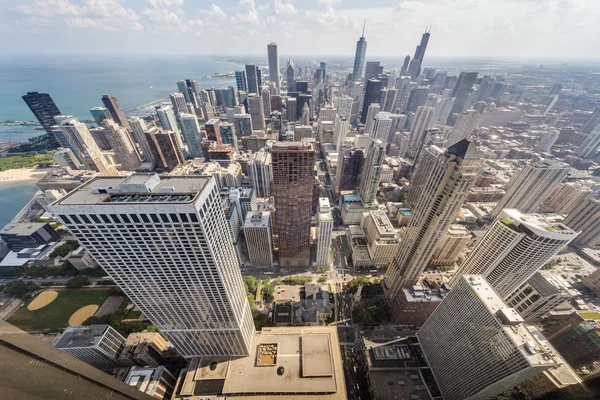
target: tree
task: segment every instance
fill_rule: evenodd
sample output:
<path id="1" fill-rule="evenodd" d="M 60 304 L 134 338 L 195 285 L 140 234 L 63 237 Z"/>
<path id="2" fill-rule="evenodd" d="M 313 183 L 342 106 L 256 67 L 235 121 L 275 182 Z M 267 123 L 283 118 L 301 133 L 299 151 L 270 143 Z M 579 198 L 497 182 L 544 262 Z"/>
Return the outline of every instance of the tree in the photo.
<path id="1" fill-rule="evenodd" d="M 70 288 L 79 288 L 89 284 L 89 280 L 87 277 L 83 276 L 76 276 L 68 280 L 65 287 Z"/>
<path id="2" fill-rule="evenodd" d="M 272 298 L 274 293 L 275 289 L 274 285 L 268 283 L 263 285 L 263 290 L 262 288 L 263 296 L 266 298 Z"/>
<path id="3" fill-rule="evenodd" d="M 276 325 L 268 318 L 268 315 L 264 314 L 261 313 L 254 318 L 254 321 L 256 330 L 262 330 L 263 327 L 271 327 Z"/>
<path id="4" fill-rule="evenodd" d="M 30 293 L 40 288 L 39 286 L 31 282 L 24 282 L 20 280 L 12 281 L 7 283 L 4 288 L 3 293 L 6 294 L 10 294 L 14 295 L 19 298 L 22 298 L 26 293 Z"/>
<path id="5" fill-rule="evenodd" d="M 85 326 L 90 325 L 99 324 L 99 317 L 95 316 L 92 316 L 88 318 L 80 325 Z"/>
<path id="6" fill-rule="evenodd" d="M 79 247 L 79 243 L 75 240 L 68 240 L 63 244 L 57 247 L 50 253 L 49 257 L 53 258 L 58 257 L 63 257 Z"/>
<path id="7" fill-rule="evenodd" d="M 245 276 L 244 275 L 243 280 L 246 290 L 247 294 L 255 294 L 258 286 L 259 282 L 257 278 L 253 276 Z"/>

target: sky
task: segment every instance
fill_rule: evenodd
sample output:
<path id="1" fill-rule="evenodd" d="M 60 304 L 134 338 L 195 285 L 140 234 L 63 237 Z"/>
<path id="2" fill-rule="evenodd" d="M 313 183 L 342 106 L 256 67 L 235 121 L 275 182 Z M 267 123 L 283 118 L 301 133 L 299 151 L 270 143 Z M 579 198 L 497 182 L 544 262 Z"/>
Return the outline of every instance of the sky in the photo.
<path id="1" fill-rule="evenodd" d="M 241 55 L 266 54 L 266 44 L 272 41 L 278 42 L 280 55 L 353 55 L 356 41 L 361 33 L 363 22 L 366 18 L 367 55 L 396 56 L 412 55 L 427 24 L 433 24 L 427 55 L 435 57 L 483 57 L 600 59 L 600 0 L 222 0 L 215 3 L 207 0 L 0 0 L 0 54 L 180 54 Z"/>

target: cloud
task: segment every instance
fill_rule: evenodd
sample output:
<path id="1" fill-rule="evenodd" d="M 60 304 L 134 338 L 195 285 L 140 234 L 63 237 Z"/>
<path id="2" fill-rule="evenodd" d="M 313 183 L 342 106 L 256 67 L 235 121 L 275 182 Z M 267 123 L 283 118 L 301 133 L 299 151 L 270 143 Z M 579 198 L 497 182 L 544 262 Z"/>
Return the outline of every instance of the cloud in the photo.
<path id="1" fill-rule="evenodd" d="M 293 15 L 298 13 L 298 11 L 292 3 L 288 2 L 289 3 L 284 3 L 280 0 L 275 0 L 273 6 L 273 10 L 275 14 L 280 15 Z"/>
<path id="2" fill-rule="evenodd" d="M 184 4 L 184 0 L 148 0 L 148 2 L 152 8 L 170 8 L 174 7 L 178 8 L 183 6 Z"/>
<path id="3" fill-rule="evenodd" d="M 142 11 L 142 15 L 148 18 L 152 21 L 170 24 L 177 23 L 181 22 L 180 18 L 175 12 L 169 11 L 162 9 L 146 9 Z"/>
<path id="4" fill-rule="evenodd" d="M 259 23 L 259 17 L 258 12 L 256 8 L 254 0 L 240 0 L 237 8 L 239 11 L 230 19 L 234 24 L 242 22 L 242 23 L 257 24 Z"/>
<path id="5" fill-rule="evenodd" d="M 420 10 L 423 6 L 423 3 L 420 1 L 407 0 L 400 2 L 400 3 L 396 9 L 396 11 L 405 11 L 412 12 Z M 450 0 L 453 1 L 455 0 Z"/>
<path id="6" fill-rule="evenodd" d="M 226 13 L 218 6 L 214 4 L 213 3 L 209 11 L 203 11 L 203 13 L 205 13 L 210 17 L 214 19 L 221 20 L 225 20 L 227 17 Z"/>
<path id="7" fill-rule="evenodd" d="M 332 5 L 340 3 L 343 0 L 317 0 L 317 3 L 327 5 Z"/>
<path id="8" fill-rule="evenodd" d="M 340 30 L 344 30 L 357 29 L 361 27 L 361 24 L 354 18 L 348 16 L 348 15 L 337 12 L 332 6 L 328 6 L 326 11 L 306 11 L 305 15 L 315 21 L 319 25 L 333 31 Z"/>

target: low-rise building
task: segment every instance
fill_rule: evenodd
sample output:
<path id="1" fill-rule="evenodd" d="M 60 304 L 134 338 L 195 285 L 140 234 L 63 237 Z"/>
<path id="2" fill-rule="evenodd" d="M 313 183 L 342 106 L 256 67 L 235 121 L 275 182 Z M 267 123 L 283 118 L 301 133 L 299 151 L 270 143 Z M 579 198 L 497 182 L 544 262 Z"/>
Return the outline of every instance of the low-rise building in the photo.
<path id="1" fill-rule="evenodd" d="M 600 295 L 600 268 L 597 268 L 594 272 L 583 279 L 582 283 L 591 290 L 597 295 Z"/>
<path id="2" fill-rule="evenodd" d="M 398 301 L 391 305 L 392 317 L 395 323 L 401 324 L 420 325 L 424 324 L 427 319 L 433 312 L 444 298 L 450 290 L 450 286 L 445 284 L 432 290 L 421 284 L 418 284 L 408 288 L 404 288 L 398 297 Z"/>
<path id="3" fill-rule="evenodd" d="M 163 363 L 163 354 L 171 348 L 171 344 L 164 339 L 158 332 L 142 332 L 140 333 L 133 333 L 128 336 L 125 347 L 119 357 L 119 361 L 126 365 L 132 365 L 157 367 Z"/>
<path id="4" fill-rule="evenodd" d="M 367 248 L 372 266 L 381 267 L 387 267 L 397 253 L 400 242 L 396 231 L 384 211 L 379 210 L 363 213 L 360 226 L 363 230 L 367 244 Z"/>
<path id="5" fill-rule="evenodd" d="M 46 245 L 52 242 L 56 242 L 60 240 L 60 236 L 48 223 L 38 223 L 28 222 L 26 223 L 10 223 L 4 226 L 0 231 L 0 238 L 6 242 L 8 246 L 12 251 L 17 252 L 24 249 L 36 248 L 42 245 Z"/>
<path id="6" fill-rule="evenodd" d="M 361 218 L 363 213 L 378 209 L 378 205 L 373 203 L 369 204 L 363 203 L 360 197 L 357 193 L 352 193 L 350 194 L 344 194 L 341 199 L 341 212 L 343 223 L 346 225 L 356 225 L 360 224 Z"/>
<path id="7" fill-rule="evenodd" d="M 124 381 L 127 384 L 135 387 L 139 390 L 157 399 L 164 400 L 170 400 L 174 387 L 176 383 L 176 377 L 167 370 L 164 366 L 150 367 L 139 367 L 135 366 L 130 369 Z"/>

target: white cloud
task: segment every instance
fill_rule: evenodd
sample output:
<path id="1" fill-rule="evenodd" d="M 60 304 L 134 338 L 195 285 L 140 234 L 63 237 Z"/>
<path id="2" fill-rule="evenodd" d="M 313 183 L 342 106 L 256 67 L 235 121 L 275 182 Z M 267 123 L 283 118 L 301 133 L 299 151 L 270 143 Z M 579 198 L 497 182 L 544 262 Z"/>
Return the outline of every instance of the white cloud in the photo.
<path id="1" fill-rule="evenodd" d="M 210 17 L 219 20 L 225 20 L 227 17 L 226 13 L 218 6 L 214 4 L 213 3 L 209 11 L 203 11 Z"/>
<path id="2" fill-rule="evenodd" d="M 169 11 L 162 9 L 146 9 L 142 11 L 142 15 L 148 18 L 152 21 L 170 24 L 181 22 L 180 18 L 175 12 Z"/>
<path id="3" fill-rule="evenodd" d="M 148 0 L 148 2 L 152 8 L 170 8 L 174 7 L 178 8 L 183 6 L 184 4 L 184 0 Z"/>
<path id="4" fill-rule="evenodd" d="M 259 24 L 259 15 L 257 10 L 255 4 L 254 0 L 240 0 L 237 8 L 239 11 L 230 19 L 234 23 L 240 23 Z"/>
<path id="5" fill-rule="evenodd" d="M 407 0 L 400 2 L 400 3 L 397 8 L 396 11 L 416 11 L 420 10 L 423 6 L 423 3 L 420 1 Z"/>
<path id="6" fill-rule="evenodd" d="M 319 25 L 333 31 L 340 30 L 358 29 L 361 25 L 356 19 L 348 16 L 348 15 L 340 13 L 335 10 L 329 5 L 325 11 L 307 11 L 305 14 Z"/>
<path id="7" fill-rule="evenodd" d="M 275 14 L 282 15 L 293 15 L 298 13 L 298 11 L 293 4 L 289 2 L 285 3 L 280 0 L 275 0 L 273 6 L 273 10 Z"/>
<path id="8" fill-rule="evenodd" d="M 328 5 L 332 5 L 340 3 L 343 0 L 318 0 L 316 1 L 320 4 Z"/>

